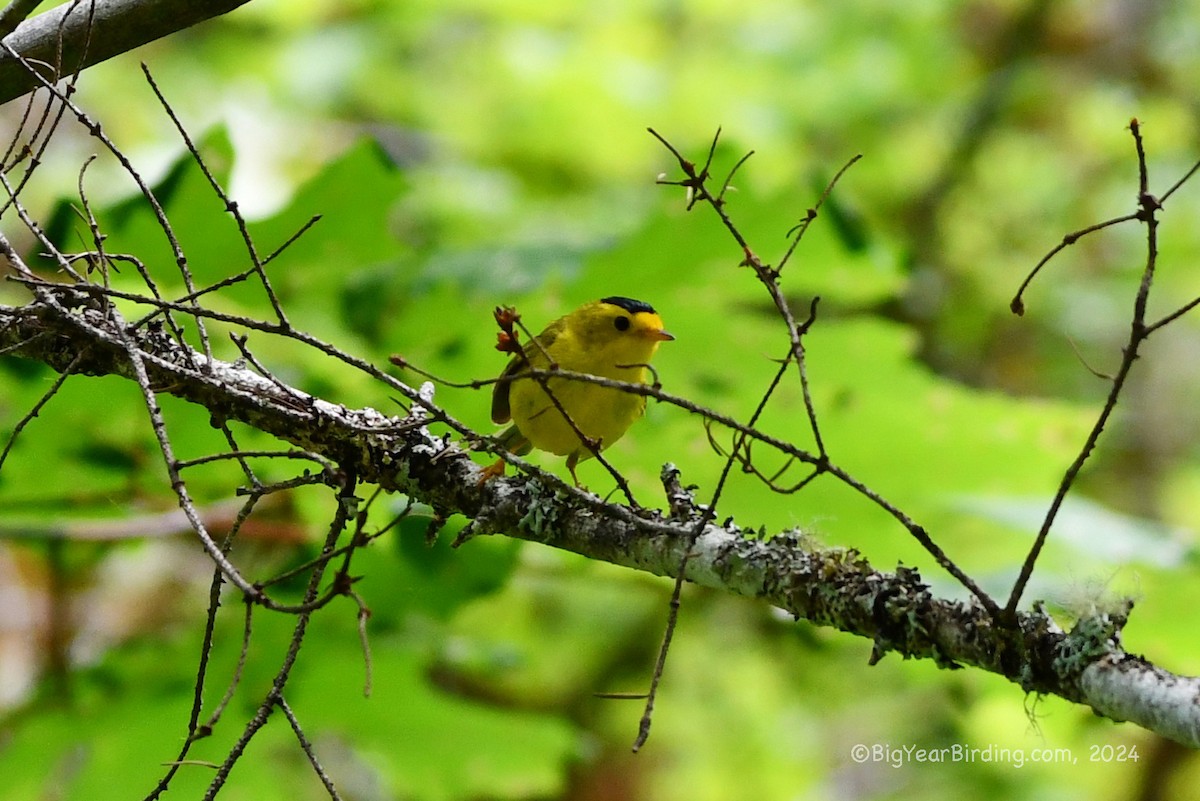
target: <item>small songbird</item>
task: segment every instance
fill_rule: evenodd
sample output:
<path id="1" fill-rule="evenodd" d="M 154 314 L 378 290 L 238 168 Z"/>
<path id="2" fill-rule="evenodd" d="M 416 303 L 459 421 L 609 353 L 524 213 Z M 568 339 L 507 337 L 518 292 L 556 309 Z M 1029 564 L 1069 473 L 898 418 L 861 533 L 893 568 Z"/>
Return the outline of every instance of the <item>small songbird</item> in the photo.
<path id="1" fill-rule="evenodd" d="M 616 295 L 586 304 L 553 322 L 509 362 L 493 388 L 492 418 L 495 423 L 513 422 L 496 437 L 499 444 L 519 456 L 535 448 L 567 457 L 567 466 L 577 486 L 576 464 L 593 456 L 593 452 L 579 434 L 585 435 L 599 451 L 614 444 L 645 411 L 645 396 L 566 377 L 543 378 L 545 389 L 536 377 L 517 377 L 531 369 L 559 369 L 633 383 L 647 383 L 647 366 L 661 342 L 675 339 L 664 330 L 661 318 L 648 303 Z M 554 401 L 571 417 L 569 422 Z"/>

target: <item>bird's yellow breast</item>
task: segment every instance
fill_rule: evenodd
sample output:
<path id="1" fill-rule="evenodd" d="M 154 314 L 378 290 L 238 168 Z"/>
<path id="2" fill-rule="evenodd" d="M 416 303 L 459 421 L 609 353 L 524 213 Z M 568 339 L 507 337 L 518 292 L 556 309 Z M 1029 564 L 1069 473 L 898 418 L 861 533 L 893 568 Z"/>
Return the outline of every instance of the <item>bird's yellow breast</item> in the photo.
<path id="1" fill-rule="evenodd" d="M 559 455 L 577 454 L 577 459 L 586 459 L 592 454 L 579 438 L 581 433 L 607 447 L 617 441 L 644 412 L 646 397 L 618 389 L 566 378 L 552 377 L 546 382 L 549 392 L 535 379 L 520 379 L 513 382 L 509 399 L 513 421 L 534 447 Z M 561 369 L 632 383 L 646 383 L 646 365 L 658 347 L 658 340 L 640 336 L 595 337 L 584 325 L 566 325 L 543 352 L 534 349 L 530 356 L 531 366 L 544 369 L 553 363 Z"/>
<path id="2" fill-rule="evenodd" d="M 621 390 L 564 378 L 551 378 L 548 382 L 548 389 L 563 410 L 558 409 L 547 391 L 536 381 L 530 379 L 516 380 L 511 390 L 510 401 L 513 421 L 534 447 L 560 456 L 578 452 L 581 460 L 592 455 L 580 440 L 580 433 L 599 442 L 602 449 L 616 442 L 644 412 L 646 398 Z M 583 370 L 579 371 L 634 383 L 644 383 L 644 368 L 631 369 Z M 564 415 L 564 410 L 578 429 L 578 434 Z M 560 362 L 562 369 L 579 369 Z"/>

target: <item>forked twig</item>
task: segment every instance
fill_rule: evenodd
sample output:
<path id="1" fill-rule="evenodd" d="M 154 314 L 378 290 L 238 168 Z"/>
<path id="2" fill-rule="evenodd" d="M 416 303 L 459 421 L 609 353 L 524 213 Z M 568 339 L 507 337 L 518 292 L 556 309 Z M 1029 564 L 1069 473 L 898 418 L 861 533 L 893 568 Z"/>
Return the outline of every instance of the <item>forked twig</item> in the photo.
<path id="1" fill-rule="evenodd" d="M 769 293 L 780 317 L 787 328 L 790 347 L 791 361 L 795 361 L 809 423 L 816 446 L 816 453 L 804 460 L 814 465 L 818 474 L 828 473 L 850 486 L 886 511 L 903 526 L 918 543 L 949 573 L 974 595 L 988 611 L 999 612 L 999 606 L 978 584 L 956 565 L 932 539 L 924 528 L 897 507 L 832 462 L 825 450 L 809 388 L 802 334 L 812 322 L 812 314 L 803 327 L 795 321 L 779 283 L 779 270 L 762 261 L 753 251 L 726 210 L 706 188 L 710 164 L 700 171 L 660 134 L 650 131 L 674 155 L 686 177 L 678 182 L 659 179 L 659 183 L 685 186 L 709 203 L 744 254 L 743 265 L 750 266 Z M 796 237 L 789 244 L 787 255 L 791 255 L 798 241 L 840 178 L 859 157 L 855 155 L 830 181 L 817 204 L 808 211 L 798 227 L 789 232 L 789 237 Z M 817 476 L 809 476 L 796 487 L 805 486 Z M 734 446 L 728 457 L 736 458 L 740 449 Z M 780 452 L 789 453 L 785 447 Z"/>
<path id="2" fill-rule="evenodd" d="M 265 261 L 259 258 L 256 246 L 247 228 L 246 222 L 236 202 L 231 199 L 207 165 L 175 111 L 157 84 L 147 65 L 143 62 L 141 66 L 144 75 L 160 104 L 171 120 L 189 152 L 202 172 L 216 196 L 224 203 L 225 209 L 234 219 L 252 264 L 251 271 L 258 276 L 271 306 L 281 326 L 285 329 L 290 328 L 290 324 L 265 269 Z"/>
<path id="3" fill-rule="evenodd" d="M 674 156 L 685 177 L 676 181 L 659 177 L 658 184 L 681 186 L 687 189 L 689 210 L 700 200 L 711 207 L 742 251 L 741 266 L 750 266 L 769 294 L 788 333 L 789 351 L 744 428 L 745 433 L 736 433 L 708 505 L 703 507 L 690 536 L 692 544 L 713 517 L 733 464 L 741 463 L 745 470 L 750 464 L 750 437 L 758 439 L 756 425 L 790 363 L 795 362 L 809 424 L 816 447 L 816 454 L 803 454 L 815 470 L 797 485 L 797 490 L 827 471 L 850 485 L 892 514 L 937 561 L 975 595 L 990 610 L 998 610 L 996 603 L 939 548 L 924 529 L 896 507 L 831 462 L 826 451 L 809 385 L 803 337 L 815 320 L 818 299 L 814 298 L 808 319 L 802 324 L 797 323 L 779 283 L 782 266 L 790 259 L 804 234 L 838 181 L 860 156 L 853 157 L 836 173 L 815 205 L 808 210 L 804 220 L 788 232 L 789 245 L 778 267 L 772 267 L 756 254 L 727 211 L 724 196 L 732 178 L 727 178 L 717 196 L 709 191 L 708 184 L 719 131 L 711 144 L 703 167 L 698 167 L 654 129 L 648 130 Z M 679 612 L 679 597 L 692 547 L 688 546 L 678 567 L 663 641 L 659 652 L 633 750 L 638 751 L 648 737 L 657 690 Z M 730 175 L 744 164 L 747 156 L 737 162 Z M 757 468 L 750 467 L 749 472 L 765 477 Z"/>
<path id="4" fill-rule="evenodd" d="M 1067 238 L 1042 259 L 1022 284 L 1013 303 L 1013 311 L 1019 314 L 1024 310 L 1019 301 L 1021 293 L 1037 272 L 1056 254 L 1083 235 L 1120 222 L 1136 220 L 1146 225 L 1146 256 L 1133 306 L 1128 339 L 1122 350 L 1121 361 L 1111 380 L 1111 385 L 1104 404 L 1080 451 L 1065 471 L 1033 543 L 1023 563 L 1003 611 L 1005 620 L 1011 622 L 1054 522 L 1081 469 L 1090 457 L 1118 402 L 1141 346 L 1151 333 L 1181 316 L 1200 302 L 1194 301 L 1152 325 L 1147 325 L 1145 317 L 1158 257 L 1158 212 L 1162 210 L 1162 201 L 1149 192 L 1149 177 L 1144 145 L 1138 120 L 1134 119 L 1129 126 L 1135 147 L 1139 180 L 1136 212 L 1086 228 Z M 1168 194 L 1173 193 L 1200 168 L 1199 162 L 1171 187 Z"/>

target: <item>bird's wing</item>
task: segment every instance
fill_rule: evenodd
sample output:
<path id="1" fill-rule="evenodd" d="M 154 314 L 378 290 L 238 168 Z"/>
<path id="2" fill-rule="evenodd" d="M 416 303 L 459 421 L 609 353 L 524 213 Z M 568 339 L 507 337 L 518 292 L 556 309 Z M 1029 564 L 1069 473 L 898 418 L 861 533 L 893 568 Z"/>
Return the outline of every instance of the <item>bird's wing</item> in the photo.
<path id="1" fill-rule="evenodd" d="M 507 422 L 511 419 L 511 413 L 509 399 L 512 375 L 519 370 L 524 361 L 517 357 L 513 357 L 508 364 L 493 387 L 491 414 L 493 422 L 499 424 Z"/>
<path id="2" fill-rule="evenodd" d="M 507 422 L 511 419 L 511 410 L 509 400 L 512 378 L 526 369 L 526 363 L 534 367 L 546 367 L 550 361 L 545 354 L 551 347 L 565 327 L 563 318 L 553 322 L 540 334 L 524 348 L 524 358 L 514 356 L 503 370 L 493 388 L 491 415 L 493 422 L 499 424 Z"/>

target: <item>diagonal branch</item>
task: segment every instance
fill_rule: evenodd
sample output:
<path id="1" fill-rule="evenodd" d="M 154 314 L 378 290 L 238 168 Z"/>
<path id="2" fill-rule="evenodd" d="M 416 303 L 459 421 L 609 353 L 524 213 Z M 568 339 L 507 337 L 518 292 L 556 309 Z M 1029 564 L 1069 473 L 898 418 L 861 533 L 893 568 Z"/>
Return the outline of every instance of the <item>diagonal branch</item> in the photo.
<path id="1" fill-rule="evenodd" d="M 225 13 L 245 4 L 248 0 L 70 0 L 64 4 L 25 21 L 4 39 L 5 43 L 28 61 L 39 65 L 43 76 L 52 82 L 145 44 Z M 0 104 L 36 89 L 41 84 L 12 54 L 4 53 L 0 55 Z"/>
<path id="2" fill-rule="evenodd" d="M 266 432 L 356 472 L 359 480 L 400 492 L 436 508 L 473 519 L 473 529 L 533 541 L 657 575 L 674 577 L 682 564 L 688 581 L 765 601 L 818 625 L 833 627 L 872 640 L 872 663 L 889 653 L 932 660 L 942 668 L 972 666 L 1005 676 L 1028 693 L 1051 694 L 1085 705 L 1114 720 L 1129 720 L 1193 747 L 1200 747 L 1200 679 L 1177 676 L 1123 650 L 1120 637 L 1129 608 L 1082 618 L 1068 633 L 1040 609 L 1015 614 L 1013 628 L 1001 627 L 978 603 L 934 597 L 914 569 L 879 572 L 853 550 L 818 549 L 790 531 L 765 539 L 750 537 L 733 523 L 706 523 L 693 539 L 700 511 L 671 468 L 664 470 L 664 482 L 673 500 L 671 513 L 631 509 L 560 489 L 536 475 L 479 483 L 481 468 L 461 449 L 427 430 L 429 420 L 458 424 L 432 402 L 431 384 L 419 391 L 396 383 L 415 404 L 408 419 L 389 418 L 372 409 L 351 410 L 276 384 L 245 368 L 206 359 L 167 336 L 123 328 L 121 318 L 84 305 L 35 301 L 23 307 L 0 306 L 0 348 L 84 375 L 134 375 L 130 352 L 135 349 L 146 379 L 163 390 Z"/>

